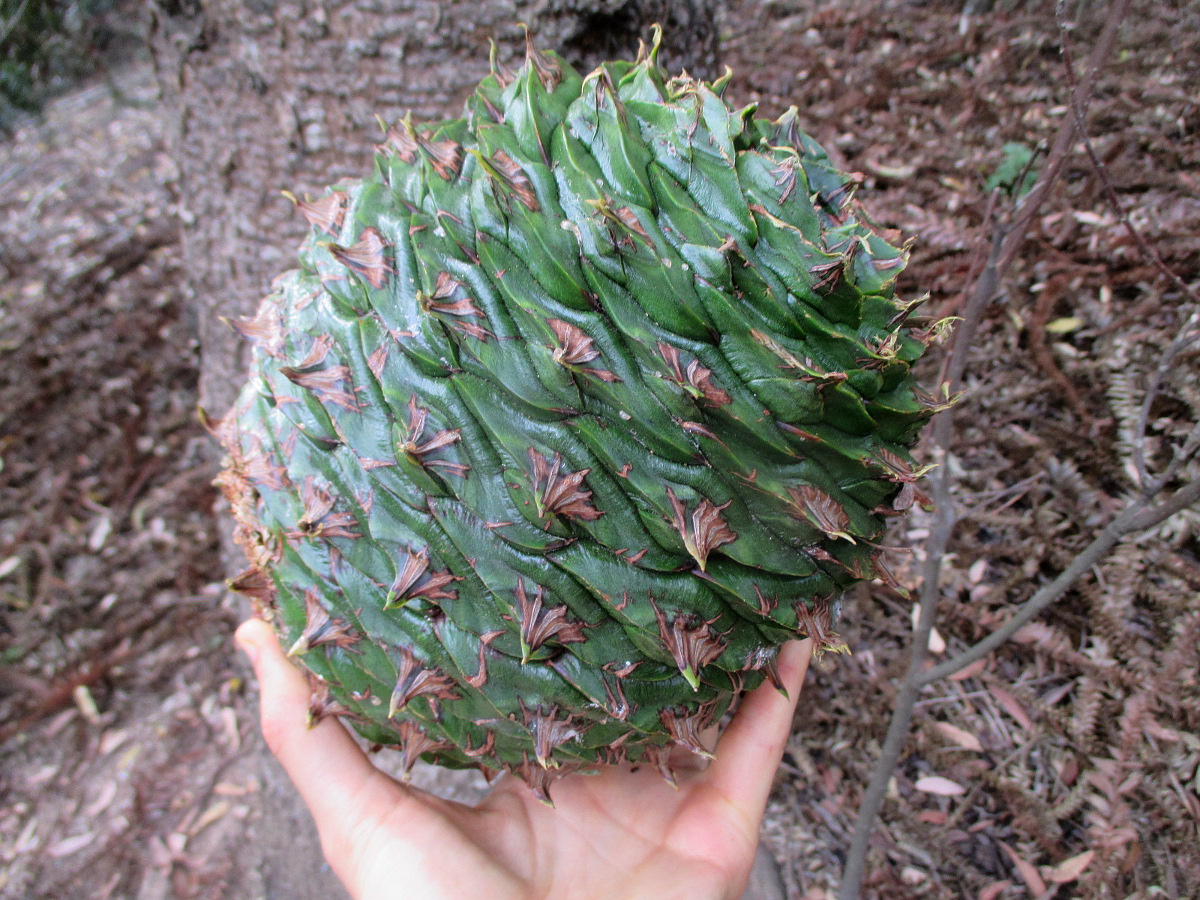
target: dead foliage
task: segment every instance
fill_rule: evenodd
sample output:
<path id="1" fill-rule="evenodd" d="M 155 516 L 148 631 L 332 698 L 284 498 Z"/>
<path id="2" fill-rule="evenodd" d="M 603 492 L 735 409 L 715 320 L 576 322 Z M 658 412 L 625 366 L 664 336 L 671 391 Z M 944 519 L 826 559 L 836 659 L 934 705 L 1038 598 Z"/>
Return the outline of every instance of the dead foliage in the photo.
<path id="1" fill-rule="evenodd" d="M 30 122 L 0 152 L 0 356 L 0 458 L 0 814 L 0 897 L 225 896 L 223 862 L 190 852 L 189 842 L 203 846 L 215 821 L 249 814 L 242 797 L 253 785 L 222 778 L 241 740 L 226 636 L 234 620 L 211 583 L 220 578 L 211 453 L 194 413 L 198 354 L 180 286 L 179 227 L 173 211 L 172 166 L 162 151 L 161 129 L 152 110 L 115 106 L 111 92 L 99 86 L 50 104 L 45 123 Z M 121 84 L 134 99 L 153 100 L 152 85 L 145 71 Z"/>

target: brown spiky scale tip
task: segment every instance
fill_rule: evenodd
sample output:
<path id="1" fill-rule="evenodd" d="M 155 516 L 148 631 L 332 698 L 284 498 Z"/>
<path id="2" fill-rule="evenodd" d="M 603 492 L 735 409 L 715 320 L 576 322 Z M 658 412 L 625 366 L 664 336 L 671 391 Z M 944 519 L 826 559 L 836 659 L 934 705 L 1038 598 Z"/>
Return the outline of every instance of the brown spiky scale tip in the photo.
<path id="1" fill-rule="evenodd" d="M 329 686 L 326 682 L 310 674 L 308 679 L 311 692 L 308 709 L 307 721 L 308 727 L 313 728 L 324 719 L 330 717 L 338 717 L 353 716 L 352 711 L 332 696 Z"/>
<path id="2" fill-rule="evenodd" d="M 275 455 L 263 449 L 260 441 L 256 437 L 251 440 L 251 449 L 244 457 L 244 470 L 246 475 L 255 485 L 278 491 L 288 488 L 292 484 L 286 468 Z"/>
<path id="3" fill-rule="evenodd" d="M 449 742 L 430 738 L 416 722 L 411 720 L 405 720 L 398 725 L 398 732 L 401 745 L 401 755 L 402 777 L 406 780 L 410 777 L 412 770 L 422 755 L 449 747 Z"/>
<path id="4" fill-rule="evenodd" d="M 544 768 L 557 768 L 561 764 L 552 757 L 554 749 L 563 744 L 578 738 L 583 732 L 573 721 L 569 714 L 564 718 L 558 718 L 558 706 L 552 706 L 546 711 L 540 708 L 527 710 L 522 699 L 517 698 L 524 724 L 533 739 L 536 760 Z"/>
<path id="5" fill-rule="evenodd" d="M 526 63 L 532 66 L 544 89 L 548 92 L 554 91 L 562 79 L 563 71 L 556 58 L 535 47 L 530 32 L 526 28 L 525 35 L 525 43 Z"/>
<path id="6" fill-rule="evenodd" d="M 343 222 L 349 196 L 343 191 L 335 190 L 316 200 L 300 200 L 287 191 L 282 192 L 297 208 L 311 226 L 334 236 L 339 232 Z"/>
<path id="7" fill-rule="evenodd" d="M 723 636 L 713 631 L 711 626 L 715 619 L 705 622 L 697 622 L 693 616 L 677 614 L 670 621 L 651 599 L 663 643 L 674 658 L 682 674 L 694 691 L 699 689 L 699 673 L 702 667 L 719 657 L 726 647 Z"/>
<path id="8" fill-rule="evenodd" d="M 744 670 L 753 671 L 762 671 L 775 688 L 787 697 L 788 693 L 781 679 L 779 668 L 779 647 L 757 647 L 747 657 L 744 663 Z"/>
<path id="9" fill-rule="evenodd" d="M 461 151 L 461 146 L 452 140 L 428 141 L 422 139 L 421 146 L 435 171 L 438 176 L 447 181 L 451 180 L 459 173 L 462 158 Z"/>
<path id="10" fill-rule="evenodd" d="M 463 752 L 469 757 L 476 759 L 480 759 L 488 757 L 492 755 L 495 747 L 495 733 L 489 731 L 486 738 L 481 746 L 477 748 L 473 747 L 469 735 L 463 745 Z M 491 783 L 492 778 L 487 778 L 488 771 L 485 767 L 484 772 L 489 784 Z"/>
<path id="11" fill-rule="evenodd" d="M 419 598 L 432 602 L 457 599 L 458 593 L 456 589 L 448 589 L 446 586 L 462 580 L 461 576 L 452 575 L 448 570 L 431 570 L 428 549 L 424 548 L 414 553 L 411 549 L 405 548 L 403 556 L 403 565 L 389 590 L 384 604 L 385 608 L 400 608 L 410 600 Z"/>
<path id="12" fill-rule="evenodd" d="M 910 591 L 898 579 L 885 557 L 885 551 L 881 549 L 873 552 L 871 557 L 874 573 L 890 587 L 902 596 L 908 598 Z"/>
<path id="13" fill-rule="evenodd" d="M 590 503 L 593 492 L 580 487 L 591 470 L 585 469 L 572 473 L 562 471 L 562 458 L 557 452 L 551 462 L 534 448 L 530 447 L 528 451 L 532 467 L 532 485 L 537 512 L 540 518 L 558 515 L 592 522 L 603 514 Z"/>
<path id="14" fill-rule="evenodd" d="M 332 335 L 322 334 L 315 337 L 304 357 L 294 365 L 294 369 L 301 371 L 308 370 L 325 363 L 334 345 Z"/>
<path id="15" fill-rule="evenodd" d="M 282 318 L 279 307 L 268 299 L 261 303 L 253 318 L 224 319 L 242 337 L 250 341 L 259 349 L 271 357 L 278 358 L 282 357 L 285 344 L 285 337 Z"/>
<path id="16" fill-rule="evenodd" d="M 798 172 L 801 167 L 799 157 L 788 157 L 777 165 L 771 172 L 774 177 L 774 184 L 783 189 L 777 201 L 782 207 L 794 190 L 796 185 Z"/>
<path id="17" fill-rule="evenodd" d="M 928 465 L 915 468 L 900 456 L 884 448 L 879 448 L 873 454 L 873 458 L 885 472 L 885 477 L 901 485 L 890 507 L 896 512 L 904 512 L 911 508 L 914 502 L 928 508 L 932 505 L 930 498 L 916 486 L 915 482 L 927 473 L 933 466 Z"/>
<path id="18" fill-rule="evenodd" d="M 302 655 L 317 646 L 328 645 L 350 650 L 361 638 L 349 624 L 341 620 L 333 619 L 321 603 L 318 591 L 314 588 L 308 588 L 304 594 L 306 618 L 306 624 L 300 636 L 287 652 L 289 657 Z"/>
<path id="19" fill-rule="evenodd" d="M 598 761 L 605 765 L 611 766 L 620 765 L 628 762 L 628 754 L 622 743 L 629 738 L 628 732 L 619 739 L 620 743 L 614 743 L 599 749 L 601 754 Z"/>
<path id="20" fill-rule="evenodd" d="M 416 162 L 416 155 L 419 148 L 410 117 L 405 119 L 389 128 L 386 133 L 384 143 L 375 149 L 386 155 L 394 155 L 402 161 L 408 164 Z"/>
<path id="21" fill-rule="evenodd" d="M 676 775 L 671 765 L 671 745 L 659 745 L 648 747 L 644 750 L 640 761 L 652 763 L 656 768 L 659 774 L 668 785 L 675 789 L 679 787 Z"/>
<path id="22" fill-rule="evenodd" d="M 554 806 L 550 793 L 550 787 L 554 782 L 578 769 L 579 765 L 575 763 L 563 764 L 553 768 L 546 767 L 529 758 L 527 753 L 523 751 L 521 762 L 514 766 L 509 766 L 510 771 L 521 778 L 543 804 L 550 807 Z"/>
<path id="23" fill-rule="evenodd" d="M 267 572 L 257 567 L 250 567 L 227 581 L 229 589 L 249 597 L 254 601 L 257 610 L 274 608 L 276 603 L 277 589 L 273 580 Z"/>
<path id="24" fill-rule="evenodd" d="M 478 652 L 478 670 L 475 675 L 464 677 L 465 683 L 477 689 L 481 688 L 487 683 L 489 676 L 486 666 L 488 654 L 496 652 L 490 650 L 490 644 L 498 637 L 506 632 L 498 630 L 481 634 Z"/>
<path id="25" fill-rule="evenodd" d="M 440 272 L 437 277 L 432 294 L 418 293 L 418 300 L 427 311 L 452 317 L 449 323 L 454 329 L 484 342 L 494 336 L 490 331 L 477 324 L 464 320 L 468 317 L 484 319 L 485 315 L 471 297 L 463 297 L 456 300 L 451 299 L 458 290 L 463 287 L 463 283 L 455 279 L 445 272 Z"/>
<path id="26" fill-rule="evenodd" d="M 607 678 L 602 679 L 606 697 L 605 710 L 609 716 L 620 721 L 627 721 L 633 709 L 625 694 L 622 682 L 622 677 L 618 675 L 612 686 Z"/>
<path id="27" fill-rule="evenodd" d="M 301 387 L 313 392 L 321 402 L 335 405 L 351 412 L 359 412 L 362 408 L 357 399 L 355 390 L 346 386 L 353 380 L 348 366 L 340 365 L 314 370 L 302 365 L 297 367 L 283 366 L 279 370 L 288 380 Z"/>
<path id="28" fill-rule="evenodd" d="M 865 341 L 864 346 L 871 358 L 857 360 L 865 368 L 883 368 L 896 359 L 900 347 L 898 336 L 894 333 L 890 333 L 884 337 Z"/>
<path id="29" fill-rule="evenodd" d="M 522 663 L 528 663 L 532 654 L 548 640 L 552 640 L 561 645 L 585 641 L 583 625 L 568 618 L 566 606 L 545 607 L 544 603 L 545 591 L 543 586 L 537 585 L 532 600 L 528 597 L 523 580 L 519 578 L 515 592 L 521 618 L 520 625 L 520 642 L 522 654 Z"/>
<path id="30" fill-rule="evenodd" d="M 368 368 L 377 380 L 382 380 L 384 370 L 390 351 L 388 344 L 384 343 L 379 346 L 370 355 L 367 360 Z"/>
<path id="31" fill-rule="evenodd" d="M 840 654 L 850 653 L 849 646 L 832 629 L 832 609 L 827 601 L 817 600 L 811 609 L 804 601 L 797 602 L 794 607 L 797 617 L 797 632 L 799 636 L 812 638 L 814 645 L 814 655 L 819 656 L 825 652 L 832 652 Z"/>
<path id="32" fill-rule="evenodd" d="M 852 544 L 856 543 L 852 535 L 848 534 L 850 523 L 848 515 L 840 504 L 819 488 L 809 485 L 802 485 L 798 487 L 789 487 L 788 492 L 791 499 L 792 514 L 797 518 L 808 520 L 829 537 L 844 539 Z"/>
<path id="33" fill-rule="evenodd" d="M 719 514 L 730 505 L 730 501 L 718 507 L 706 498 L 701 499 L 689 517 L 684 503 L 678 499 L 671 487 L 667 487 L 666 491 L 673 510 L 673 525 L 679 533 L 688 552 L 696 561 L 702 571 L 706 570 L 707 559 L 712 550 L 736 540 L 737 536 Z"/>
<path id="34" fill-rule="evenodd" d="M 765 617 L 769 615 L 778 605 L 778 596 L 766 597 L 756 583 L 753 587 L 757 601 L 757 610 L 759 614 Z"/>
<path id="35" fill-rule="evenodd" d="M 717 387 L 712 381 L 713 373 L 694 358 L 684 370 L 681 363 L 679 350 L 673 346 L 660 341 L 656 344 L 660 354 L 672 372 L 668 378 L 696 398 L 703 399 L 709 406 L 718 407 L 732 404 L 732 399 L 727 392 Z"/>
<path id="36" fill-rule="evenodd" d="M 294 530 L 287 535 L 290 539 L 309 538 L 340 538 L 355 539 L 361 536 L 358 532 L 350 531 L 358 523 L 350 513 L 332 511 L 335 501 L 333 494 L 326 488 L 318 485 L 312 475 L 306 477 L 301 497 L 303 505 L 303 512 Z"/>
<path id="37" fill-rule="evenodd" d="M 385 261 L 384 252 L 388 244 L 377 229 L 369 226 L 361 233 L 357 242 L 348 248 L 335 244 L 327 244 L 329 252 L 340 262 L 366 279 L 372 288 L 378 289 L 382 287 L 393 270 Z"/>
<path id="38" fill-rule="evenodd" d="M 957 403 L 961 396 L 961 392 L 951 394 L 949 382 L 943 382 L 940 386 L 938 394 L 931 393 L 915 385 L 911 389 L 914 397 L 928 413 L 932 413 L 949 409 Z"/>
<path id="39" fill-rule="evenodd" d="M 428 159 L 436 174 L 444 180 L 450 181 L 460 172 L 462 157 L 462 147 L 453 140 L 432 141 L 427 130 L 419 130 L 413 126 L 411 117 L 407 116 L 388 130 L 383 144 L 375 149 L 386 155 L 395 155 L 404 162 L 410 164 L 416 162 L 418 150 Z"/>
<path id="40" fill-rule="evenodd" d="M 587 205 L 594 210 L 598 217 L 605 222 L 616 247 L 633 248 L 638 241 L 648 246 L 654 246 L 641 222 L 631 208 L 627 206 L 616 207 L 611 197 L 605 196 L 598 199 L 588 200 Z"/>
<path id="41" fill-rule="evenodd" d="M 711 715 L 714 707 L 711 702 L 693 710 L 683 707 L 668 708 L 660 711 L 660 721 L 674 743 L 687 749 L 696 755 L 709 760 L 716 758 L 702 743 L 700 733 L 711 724 Z"/>
<path id="42" fill-rule="evenodd" d="M 606 382 L 617 382 L 621 380 L 613 372 L 582 366 L 600 357 L 600 353 L 594 346 L 593 339 L 579 328 L 561 319 L 552 318 L 547 320 L 557 340 L 557 345 L 553 348 L 552 357 L 557 363 L 566 367 L 598 378 Z"/>
<path id="43" fill-rule="evenodd" d="M 490 159 L 491 169 L 495 172 L 494 179 L 507 195 L 515 196 L 528 210 L 535 212 L 541 208 L 531 183 L 523 168 L 510 156 L 502 150 L 495 150 Z"/>
<path id="44" fill-rule="evenodd" d="M 400 650 L 401 661 L 398 667 L 397 679 L 389 701 L 388 717 L 392 718 L 413 699 L 420 696 L 426 696 L 433 705 L 438 700 L 458 700 L 460 695 L 454 691 L 455 682 L 437 667 L 427 666 L 417 660 L 412 650 L 404 646 Z"/>
<path id="45" fill-rule="evenodd" d="M 412 394 L 408 406 L 408 422 L 403 439 L 398 446 L 399 451 L 406 454 L 422 466 L 439 468 L 459 477 L 465 477 L 469 466 L 435 458 L 427 458 L 428 454 L 451 445 L 460 440 L 461 429 L 445 429 L 434 433 L 429 439 L 422 441 L 428 416 L 428 410 L 418 405 L 417 396 Z"/>

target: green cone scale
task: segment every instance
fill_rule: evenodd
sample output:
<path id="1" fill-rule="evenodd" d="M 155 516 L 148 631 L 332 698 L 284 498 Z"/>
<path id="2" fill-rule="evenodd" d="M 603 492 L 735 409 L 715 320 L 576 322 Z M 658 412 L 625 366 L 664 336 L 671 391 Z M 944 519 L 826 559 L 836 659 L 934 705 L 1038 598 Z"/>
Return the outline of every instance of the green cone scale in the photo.
<path id="1" fill-rule="evenodd" d="M 737 694 L 771 676 L 779 645 L 800 634 L 833 648 L 836 597 L 855 581 L 890 576 L 880 543 L 885 520 L 921 499 L 908 446 L 940 400 L 919 390 L 909 372 L 934 333 L 914 326 L 892 287 L 907 255 L 872 230 L 852 201 L 855 179 L 837 171 L 790 113 L 771 123 L 723 102 L 723 84 L 666 77 L 655 60 L 657 44 L 637 61 L 606 64 L 583 78 L 555 55 L 532 51 L 518 73 L 492 72 L 467 102 L 464 118 L 431 125 L 402 121 L 388 129 L 371 176 L 296 204 L 314 227 L 296 269 L 280 277 L 254 318 L 234 324 L 255 344 L 251 378 L 218 432 L 228 451 L 221 482 L 251 566 L 231 583 L 254 598 L 314 680 L 313 715 L 343 715 L 370 741 L 401 747 L 405 760 L 518 772 L 541 794 L 565 771 L 625 760 L 665 764 L 675 744 L 703 752 L 697 734 L 720 717 Z"/>

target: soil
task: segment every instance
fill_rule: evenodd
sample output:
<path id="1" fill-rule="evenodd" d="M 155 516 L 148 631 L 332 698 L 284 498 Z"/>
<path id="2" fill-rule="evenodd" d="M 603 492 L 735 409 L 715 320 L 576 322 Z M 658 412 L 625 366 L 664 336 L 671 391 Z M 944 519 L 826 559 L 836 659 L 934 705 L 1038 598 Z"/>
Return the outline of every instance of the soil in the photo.
<path id="1" fill-rule="evenodd" d="M 224 590 L 213 447 L 196 415 L 199 327 L 181 289 L 179 196 L 152 74 L 134 65 L 109 86 L 93 85 L 57 100 L 0 146 L 0 706 L 0 898 L 264 897 L 264 860 L 253 839 L 270 777 L 255 730 L 253 691 L 228 639 L 244 608 Z M 1142 239 L 1194 292 L 1200 277 L 1200 8 L 1156 0 L 1136 4 L 1098 73 L 1085 118 L 1103 174 L 1076 145 L 978 330 L 949 459 L 961 521 L 944 564 L 934 659 L 945 659 L 988 633 L 1065 565 L 1137 490 L 1139 463 L 1159 472 L 1200 417 L 1200 368 L 1193 348 L 1161 362 L 1191 310 L 1189 297 L 1131 235 L 1105 195 L 1109 183 Z M 872 845 L 864 896 L 882 898 L 1200 896 L 1200 512 L 1192 509 L 1123 544 L 1011 643 L 923 694 Z M 1071 111 L 1053 9 L 1034 3 L 869 2 L 801 4 L 738 0 L 720 16 L 721 59 L 736 69 L 730 96 L 776 114 L 791 104 L 841 168 L 863 173 L 859 197 L 879 226 L 917 237 L 902 292 L 927 299 L 931 317 L 961 314 L 994 230 L 1012 221 L 1014 200 L 986 184 L 1008 156 L 1049 146 Z M 894 532 L 896 585 L 873 583 L 847 597 L 840 630 L 854 652 L 814 667 L 763 831 L 790 898 L 831 897 L 907 660 L 913 602 L 897 588 L 916 588 L 932 515 L 919 511 Z M 1103 22 L 1084 21 L 1069 35 L 1081 68 Z M 1195 460 L 1171 485 L 1200 476 Z"/>

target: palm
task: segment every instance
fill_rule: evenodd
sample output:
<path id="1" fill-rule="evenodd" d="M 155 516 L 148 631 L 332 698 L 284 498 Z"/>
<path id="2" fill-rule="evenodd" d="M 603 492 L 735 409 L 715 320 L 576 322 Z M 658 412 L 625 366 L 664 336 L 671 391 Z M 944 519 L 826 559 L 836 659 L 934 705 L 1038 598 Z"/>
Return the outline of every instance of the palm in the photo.
<path id="1" fill-rule="evenodd" d="M 265 624 L 246 624 L 238 638 L 261 649 L 255 665 L 263 685 L 264 733 L 315 815 L 327 860 L 354 897 L 369 900 L 393 898 L 589 898 L 720 898 L 740 896 L 755 856 L 759 823 L 808 661 L 810 643 L 789 646 L 782 659 L 782 676 L 791 700 L 765 685 L 748 696 L 718 745 L 717 759 L 705 769 L 684 758 L 678 772 L 678 788 L 671 787 L 653 766 L 605 766 L 597 775 L 570 775 L 553 785 L 554 808 L 546 807 L 522 782 L 507 777 L 475 808 L 436 798 L 396 782 L 377 771 L 340 725 L 328 720 L 310 731 L 303 730 L 308 685 L 286 661 Z"/>

